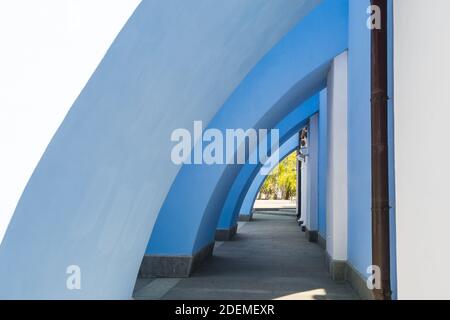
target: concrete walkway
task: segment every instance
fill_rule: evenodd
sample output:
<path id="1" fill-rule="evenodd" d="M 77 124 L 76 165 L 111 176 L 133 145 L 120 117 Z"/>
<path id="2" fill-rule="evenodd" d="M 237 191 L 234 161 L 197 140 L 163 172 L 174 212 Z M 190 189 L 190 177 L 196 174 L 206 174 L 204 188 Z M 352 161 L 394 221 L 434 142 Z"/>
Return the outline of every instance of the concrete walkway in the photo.
<path id="1" fill-rule="evenodd" d="M 357 296 L 348 284 L 335 282 L 331 280 L 324 265 L 324 251 L 316 245 L 308 242 L 292 216 L 269 214 L 255 214 L 254 221 L 240 224 L 238 234 L 233 241 L 220 243 L 216 243 L 213 257 L 207 260 L 190 278 L 176 279 L 137 279 L 134 297 L 138 299 L 232 299 L 238 300 L 255 299 L 292 299 L 296 300 L 307 299 L 357 299 Z"/>
<path id="2" fill-rule="evenodd" d="M 296 209 L 296 201 L 286 200 L 256 200 L 254 204 L 254 209 L 257 210 L 261 210 L 280 209 Z"/>

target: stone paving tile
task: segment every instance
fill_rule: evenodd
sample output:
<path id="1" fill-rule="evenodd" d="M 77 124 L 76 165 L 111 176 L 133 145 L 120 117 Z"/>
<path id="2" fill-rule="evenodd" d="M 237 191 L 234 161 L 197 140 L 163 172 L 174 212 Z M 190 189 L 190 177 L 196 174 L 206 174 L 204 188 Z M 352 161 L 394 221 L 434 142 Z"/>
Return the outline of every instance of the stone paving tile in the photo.
<path id="1" fill-rule="evenodd" d="M 148 280 L 147 284 L 140 278 L 137 282 L 134 297 L 138 299 L 179 299 L 242 300 L 259 299 L 263 300 L 274 299 L 301 300 L 331 300 L 335 299 L 350 300 L 359 298 L 348 284 L 333 282 L 326 270 L 324 262 L 324 252 L 319 246 L 308 242 L 295 221 L 295 217 L 280 215 L 274 215 L 256 214 L 254 221 L 243 224 L 239 227 L 238 234 L 233 241 L 216 244 L 213 257 L 204 262 L 200 267 L 190 278 L 176 279 L 164 279 Z"/>

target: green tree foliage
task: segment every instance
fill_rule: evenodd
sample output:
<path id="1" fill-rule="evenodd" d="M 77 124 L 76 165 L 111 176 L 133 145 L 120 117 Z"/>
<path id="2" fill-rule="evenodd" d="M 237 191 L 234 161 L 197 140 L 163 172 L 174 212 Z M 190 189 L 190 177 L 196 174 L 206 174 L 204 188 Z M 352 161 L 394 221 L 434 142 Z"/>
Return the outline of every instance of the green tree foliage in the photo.
<path id="1" fill-rule="evenodd" d="M 287 200 L 290 200 L 294 198 L 296 194 L 296 151 L 287 157 L 281 162 L 277 166 L 271 173 L 267 178 L 261 188 L 257 199 Z"/>

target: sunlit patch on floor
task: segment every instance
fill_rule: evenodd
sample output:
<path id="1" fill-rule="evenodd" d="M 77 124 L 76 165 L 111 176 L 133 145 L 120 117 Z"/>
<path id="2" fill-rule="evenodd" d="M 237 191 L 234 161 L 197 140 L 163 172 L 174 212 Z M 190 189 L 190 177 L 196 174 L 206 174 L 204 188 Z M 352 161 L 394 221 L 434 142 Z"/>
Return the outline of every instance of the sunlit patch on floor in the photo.
<path id="1" fill-rule="evenodd" d="M 326 298 L 327 293 L 325 289 L 317 289 L 308 291 L 302 292 L 300 292 L 273 299 L 275 300 L 322 300 Z"/>

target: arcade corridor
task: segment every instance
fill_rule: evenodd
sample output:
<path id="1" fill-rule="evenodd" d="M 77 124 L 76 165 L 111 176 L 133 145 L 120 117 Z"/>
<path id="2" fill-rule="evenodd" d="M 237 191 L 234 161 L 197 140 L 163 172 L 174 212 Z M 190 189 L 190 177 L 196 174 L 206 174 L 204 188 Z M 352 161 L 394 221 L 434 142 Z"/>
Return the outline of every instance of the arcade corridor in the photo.
<path id="1" fill-rule="evenodd" d="M 138 279 L 135 286 L 134 299 L 233 299 L 237 300 L 250 299 L 292 299 L 296 300 L 311 299 L 357 299 L 357 296 L 348 284 L 333 282 L 325 268 L 323 250 L 316 244 L 309 243 L 296 223 L 295 216 L 286 212 L 274 213 L 256 214 L 252 222 L 240 223 L 238 233 L 233 241 L 216 243 L 213 257 L 206 261 L 190 278 L 176 279 Z"/>

